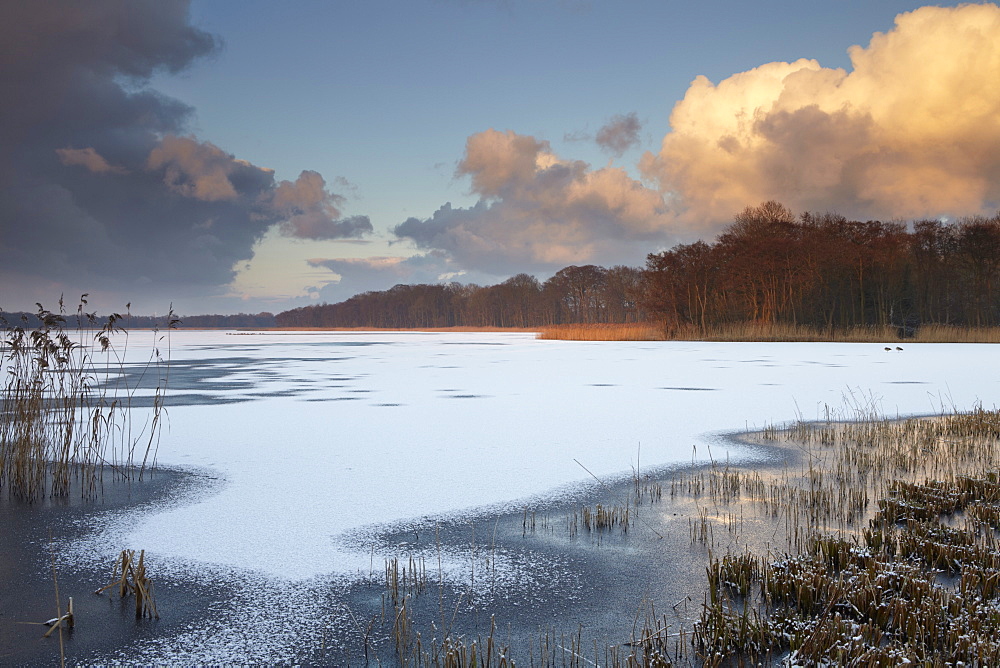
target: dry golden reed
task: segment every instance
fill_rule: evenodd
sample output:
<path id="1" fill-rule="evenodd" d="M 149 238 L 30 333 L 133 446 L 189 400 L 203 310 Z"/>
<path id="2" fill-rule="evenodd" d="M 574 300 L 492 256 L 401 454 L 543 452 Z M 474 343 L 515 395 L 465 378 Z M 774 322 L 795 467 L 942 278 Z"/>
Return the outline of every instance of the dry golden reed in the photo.
<path id="1" fill-rule="evenodd" d="M 995 612 L 1000 599 L 1000 555 L 996 531 L 1000 510 L 1000 413 L 979 408 L 934 419 L 889 420 L 873 414 L 859 414 L 857 422 L 798 424 L 787 430 L 764 430 L 761 439 L 788 439 L 798 444 L 804 455 L 802 467 L 773 477 L 720 467 L 679 482 L 680 491 L 708 496 L 721 510 L 732 504 L 753 508 L 781 525 L 790 551 L 783 555 L 750 551 L 709 558 L 707 599 L 693 631 L 694 651 L 702 665 L 785 661 L 794 665 L 948 665 L 992 665 L 1000 660 L 1000 617 Z"/>
<path id="2" fill-rule="evenodd" d="M 539 328 L 538 339 L 593 341 L 630 341 L 687 340 L 742 342 L 827 342 L 890 343 L 894 346 L 909 343 L 1000 343 L 1000 327 L 967 327 L 933 324 L 921 326 L 912 337 L 900 339 L 897 328 L 890 326 L 862 326 L 834 329 L 819 329 L 803 325 L 779 323 L 756 323 L 748 322 L 702 328 L 691 327 L 675 329 L 670 335 L 662 326 L 655 323 L 597 324 L 556 325 Z"/>
<path id="3" fill-rule="evenodd" d="M 113 579 L 111 583 L 95 591 L 95 594 L 100 594 L 109 589 L 117 589 L 120 598 L 124 599 L 131 595 L 135 596 L 135 615 L 137 619 L 147 618 L 154 619 L 159 619 L 159 615 L 155 604 L 153 583 L 146 573 L 144 554 L 144 550 L 140 552 L 138 559 L 136 559 L 134 550 L 122 550 L 115 563 Z"/>
<path id="4" fill-rule="evenodd" d="M 651 341 L 664 339 L 662 328 L 652 324 L 644 323 L 603 324 L 578 324 L 556 325 L 541 328 L 536 337 L 540 339 L 594 341 Z"/>
<path id="5" fill-rule="evenodd" d="M 106 466 L 122 479 L 141 477 L 155 457 L 169 364 L 160 354 L 158 339 L 139 377 L 151 378 L 155 385 L 150 413 L 142 427 L 133 429 L 133 418 L 139 383 L 131 380 L 124 360 L 128 350 L 128 331 L 121 326 L 127 318 L 115 313 L 100 325 L 95 314 L 83 312 L 87 295 L 82 296 L 76 314 L 67 318 L 61 298 L 56 313 L 38 305 L 38 328 L 1 322 L 0 363 L 4 370 L 0 399 L 0 489 L 27 501 L 46 495 L 67 496 L 74 476 L 81 482 L 83 495 L 94 494 L 100 486 Z M 169 329 L 178 322 L 170 312 Z"/>

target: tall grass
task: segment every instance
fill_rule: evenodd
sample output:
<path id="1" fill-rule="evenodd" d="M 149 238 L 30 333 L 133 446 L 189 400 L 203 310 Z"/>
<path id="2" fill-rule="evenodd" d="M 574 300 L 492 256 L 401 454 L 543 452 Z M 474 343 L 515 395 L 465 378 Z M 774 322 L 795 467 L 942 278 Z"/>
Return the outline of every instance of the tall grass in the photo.
<path id="1" fill-rule="evenodd" d="M 777 477 L 715 467 L 695 488 L 723 511 L 734 504 L 775 520 L 775 536 L 783 531 L 790 552 L 775 554 L 773 542 L 753 549 L 744 535 L 746 551 L 728 552 L 720 559 L 710 557 L 706 603 L 693 631 L 694 649 L 705 665 L 773 662 L 783 655 L 791 665 L 995 665 L 1000 659 L 1000 562 L 997 533 L 1000 523 L 1000 412 L 976 407 L 971 412 L 896 421 L 869 414 L 847 423 L 798 424 L 787 430 L 767 429 L 759 435 L 763 440 L 791 439 L 805 455 L 799 471 L 787 470 Z"/>
<path id="2" fill-rule="evenodd" d="M 917 330 L 914 340 L 918 342 L 943 342 L 966 343 L 1000 343 L 1000 327 L 963 327 L 948 325 L 933 324 L 923 326 Z"/>
<path id="3" fill-rule="evenodd" d="M 691 326 L 678 328 L 670 331 L 657 323 L 589 324 L 557 325 L 540 328 L 538 339 L 601 341 L 701 340 L 706 341 L 756 342 L 839 342 L 880 343 L 901 341 L 896 327 L 888 326 L 863 326 L 835 329 L 823 329 L 802 325 L 783 323 L 759 323 L 747 322 L 701 328 Z M 922 325 L 907 341 L 921 343 L 1000 343 L 1000 327 L 966 327 L 937 324 Z"/>
<path id="4" fill-rule="evenodd" d="M 650 323 L 620 323 L 616 324 L 602 323 L 595 324 L 578 324 L 554 325 L 540 328 L 537 338 L 541 339 L 564 340 L 600 341 L 645 341 L 664 340 L 664 333 L 661 327 Z"/>
<path id="5" fill-rule="evenodd" d="M 83 494 L 94 494 L 102 482 L 105 469 L 110 469 L 116 477 L 128 480 L 142 477 L 155 458 L 169 366 L 158 347 L 164 338 L 154 331 L 154 343 L 148 361 L 131 376 L 125 361 L 129 334 L 123 326 L 129 317 L 114 313 L 101 324 L 95 313 L 85 313 L 86 298 L 83 294 L 75 314 L 67 318 L 62 298 L 57 311 L 50 311 L 38 304 L 39 327 L 35 329 L 3 322 L 3 338 L 0 347 L 0 379 L 0 490 L 30 501 L 46 495 L 68 496 L 73 479 L 80 481 Z M 150 407 L 140 424 L 136 399 L 140 384 L 156 384 Z M 167 331 L 178 323 L 171 310 Z"/>

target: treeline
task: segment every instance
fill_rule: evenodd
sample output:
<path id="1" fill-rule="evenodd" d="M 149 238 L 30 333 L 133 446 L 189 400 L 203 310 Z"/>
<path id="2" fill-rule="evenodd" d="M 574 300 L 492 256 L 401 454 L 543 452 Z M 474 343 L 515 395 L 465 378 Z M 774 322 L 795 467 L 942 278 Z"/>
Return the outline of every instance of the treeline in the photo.
<path id="1" fill-rule="evenodd" d="M 937 220 L 921 220 L 910 223 L 850 220 L 835 213 L 797 215 L 773 200 L 742 211 L 716 241 L 678 245 L 666 251 L 649 254 L 644 269 L 622 266 L 608 269 L 594 265 L 565 267 L 544 283 L 525 273 L 493 286 L 463 285 L 398 285 L 389 290 L 362 293 L 340 303 L 304 307 L 277 314 L 276 324 L 287 327 L 536 327 L 560 324 L 659 321 L 667 333 L 702 332 L 739 323 L 803 325 L 826 331 L 864 326 L 895 326 L 902 336 L 912 334 L 921 323 L 984 327 L 1000 325 L 1000 215 L 992 218 L 974 217 L 947 223 Z"/>
<path id="2" fill-rule="evenodd" d="M 641 321 L 647 316 L 638 304 L 642 293 L 643 272 L 638 268 L 619 266 L 609 268 L 588 265 L 565 267 L 544 283 L 527 274 L 520 274 L 493 286 L 464 285 L 459 283 L 441 284 L 399 285 L 388 290 L 361 293 L 339 303 L 303 307 L 277 314 L 277 325 L 284 327 L 367 327 L 384 328 L 503 327 L 526 328 L 568 323 L 616 323 Z"/>
<path id="3" fill-rule="evenodd" d="M 803 214 L 798 217 L 779 203 L 769 202 L 745 209 L 715 243 L 696 242 L 647 256 L 642 303 L 669 330 L 692 329 L 703 331 L 732 323 L 795 324 L 830 330 L 860 326 L 896 326 L 902 334 L 911 334 L 920 323 L 994 327 L 1000 323 L 1000 216 L 966 218 L 950 224 L 935 219 L 906 223 L 850 220 L 836 214 Z"/>
<path id="4" fill-rule="evenodd" d="M 233 315 L 221 315 L 215 314 L 174 317 L 174 325 L 178 328 L 196 329 L 203 328 L 270 328 L 276 326 L 276 317 L 268 311 L 255 314 L 240 313 Z M 170 316 L 144 316 L 122 313 L 116 317 L 116 325 L 124 329 L 165 329 L 169 326 Z M 42 325 L 38 313 L 26 312 L 10 312 L 0 311 L 0 327 L 23 327 L 27 329 L 35 329 Z M 90 326 L 103 326 L 108 320 L 109 315 L 86 314 L 76 311 L 63 314 L 68 324 L 72 327 L 86 328 Z"/>

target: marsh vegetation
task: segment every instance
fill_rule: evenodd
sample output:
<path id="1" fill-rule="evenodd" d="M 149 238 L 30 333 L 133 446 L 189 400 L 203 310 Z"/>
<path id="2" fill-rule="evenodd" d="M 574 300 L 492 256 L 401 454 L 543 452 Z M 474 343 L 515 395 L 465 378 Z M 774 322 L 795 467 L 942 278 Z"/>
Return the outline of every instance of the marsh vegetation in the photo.
<path id="1" fill-rule="evenodd" d="M 166 352 L 170 344 L 158 332 L 148 360 L 138 374 L 139 381 L 154 387 L 147 412 L 138 408 L 139 384 L 131 384 L 124 371 L 129 332 L 123 326 L 129 318 L 116 313 L 102 320 L 84 310 L 87 295 L 83 295 L 75 313 L 67 315 L 61 298 L 57 312 L 38 306 L 35 329 L 22 324 L 3 322 L 3 339 L 0 345 L 0 464 L 0 491 L 28 501 L 44 495 L 67 496 L 75 480 L 84 496 L 98 493 L 106 471 L 122 480 L 141 479 L 154 462 L 168 374 Z M 171 316 L 168 327 L 176 324 Z"/>
<path id="2" fill-rule="evenodd" d="M 737 323 L 698 327 L 691 324 L 669 327 L 655 322 L 644 323 L 556 325 L 539 327 L 539 339 L 594 341 L 653 341 L 676 340 L 741 342 L 826 342 L 891 344 L 891 349 L 911 343 L 1000 343 L 1000 327 L 974 327 L 938 324 L 926 324 L 914 330 L 905 341 L 901 341 L 898 328 L 891 326 L 873 326 L 863 325 L 839 328 L 821 328 L 807 325 L 784 323 Z"/>
<path id="3" fill-rule="evenodd" d="M 505 634 L 503 615 L 484 609 L 491 619 L 483 631 L 471 636 L 452 623 L 459 607 L 420 557 L 387 561 L 382 615 L 370 625 L 365 650 L 377 654 L 374 630 L 391 621 L 392 658 L 402 665 L 469 665 L 616 666 L 806 664 L 894 665 L 900 663 L 990 665 L 1000 660 L 1000 472 L 1000 412 L 981 409 L 929 418 L 887 419 L 865 407 L 819 422 L 767 428 L 746 437 L 749 442 L 780 444 L 794 455 L 780 468 L 727 465 L 724 461 L 657 479 L 634 472 L 632 483 L 615 489 L 628 495 L 619 503 L 583 506 L 559 515 L 526 507 L 518 519 L 529 548 L 534 535 L 601 544 L 614 534 L 624 546 L 630 541 L 657 541 L 656 533 L 672 522 L 685 521 L 691 546 L 704 562 L 703 601 L 677 595 L 678 604 L 664 610 L 651 601 L 641 602 L 633 620 L 622 624 L 619 642 L 600 641 L 583 627 L 562 630 L 540 625 L 534 637 Z M 417 613 L 430 597 L 446 601 L 444 623 L 429 624 Z M 671 582 L 652 583 L 669 593 Z"/>

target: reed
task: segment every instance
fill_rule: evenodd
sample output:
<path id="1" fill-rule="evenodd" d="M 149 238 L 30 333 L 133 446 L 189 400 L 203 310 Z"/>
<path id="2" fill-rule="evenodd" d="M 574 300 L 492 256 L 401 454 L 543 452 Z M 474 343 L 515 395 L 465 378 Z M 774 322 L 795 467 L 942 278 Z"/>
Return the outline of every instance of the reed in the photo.
<path id="1" fill-rule="evenodd" d="M 613 324 L 601 323 L 599 324 L 581 324 L 553 325 L 540 328 L 536 338 L 543 339 L 593 341 L 651 341 L 664 339 L 662 328 L 650 323 L 629 323 Z"/>
<path id="2" fill-rule="evenodd" d="M 614 506 L 605 506 L 598 503 L 595 508 L 583 507 L 580 512 L 583 525 L 588 532 L 597 531 L 610 531 L 618 527 L 622 534 L 627 534 L 630 522 L 630 509 L 628 505 Z"/>
<path id="3" fill-rule="evenodd" d="M 667 329 L 655 323 L 586 324 L 555 325 L 539 328 L 538 339 L 547 339 L 590 341 L 632 341 L 687 340 L 737 342 L 821 342 L 892 343 L 893 351 L 900 340 L 898 328 L 891 326 L 858 326 L 847 328 L 820 328 L 789 323 L 764 323 L 742 322 L 717 325 L 702 328 L 691 326 Z M 1000 343 L 1000 327 L 971 327 L 936 324 L 927 324 L 918 328 L 913 336 L 904 340 L 915 343 Z"/>
<path id="4" fill-rule="evenodd" d="M 55 313 L 38 305 L 39 328 L 33 330 L 4 322 L 0 361 L 3 372 L 3 386 L 0 390 L 0 490 L 6 487 L 10 495 L 31 501 L 44 495 L 67 496 L 73 479 L 80 481 L 83 495 L 94 495 L 101 485 L 105 468 L 121 479 L 141 478 L 154 460 L 170 363 L 159 352 L 163 337 L 154 331 L 154 345 L 144 368 L 131 377 L 124 361 L 129 345 L 126 315 L 113 314 L 101 325 L 95 314 L 83 311 L 87 302 L 84 294 L 74 315 L 67 317 L 62 299 Z M 135 405 L 140 383 L 155 384 L 150 413 L 140 427 L 132 417 L 138 412 Z M 168 331 L 178 322 L 170 311 Z"/>
<path id="5" fill-rule="evenodd" d="M 52 543 L 52 536 L 50 530 L 49 539 L 50 563 L 52 572 L 56 605 L 56 617 L 49 620 L 43 624 L 50 627 L 43 637 L 47 638 L 56 630 L 58 630 L 60 657 L 60 666 L 65 666 L 65 646 L 63 634 L 63 628 L 72 629 L 75 625 L 75 617 L 73 607 L 73 598 L 69 596 L 65 615 L 61 609 L 61 602 L 54 550 Z"/>
<path id="6" fill-rule="evenodd" d="M 408 559 L 408 563 L 400 564 L 400 557 L 393 557 L 385 560 L 385 587 L 394 605 L 398 605 L 401 600 L 409 596 L 417 596 L 425 591 L 429 583 L 424 557 L 415 557 L 411 555 Z"/>
<path id="7" fill-rule="evenodd" d="M 893 422 L 871 414 L 858 422 L 797 425 L 785 431 L 765 430 L 761 437 L 795 438 L 804 450 L 800 471 L 785 471 L 768 481 L 756 474 L 712 468 L 702 486 L 716 502 L 759 505 L 765 515 L 782 519 L 790 551 L 780 555 L 745 553 L 708 559 L 706 603 L 693 631 L 695 652 L 706 665 L 717 665 L 723 657 L 740 662 L 772 661 L 784 655 L 791 664 L 896 665 L 900 663 L 990 665 L 1000 660 L 1000 555 L 995 527 L 1000 516 L 1000 429 L 1000 413 L 978 407 L 969 413 Z"/>
<path id="8" fill-rule="evenodd" d="M 1000 343 L 1000 327 L 963 327 L 951 325 L 931 324 L 922 326 L 917 331 L 913 341 L 931 343 L 938 342 L 961 343 Z"/>
<path id="9" fill-rule="evenodd" d="M 100 595 L 106 590 L 117 588 L 119 594 L 119 598 L 124 599 L 131 595 L 135 596 L 135 613 L 136 619 L 148 618 L 153 619 L 159 619 L 159 615 L 155 604 L 153 583 L 146 573 L 144 551 L 140 551 L 138 561 L 135 557 L 135 551 L 126 549 L 121 552 L 115 563 L 112 582 L 93 592 Z"/>

